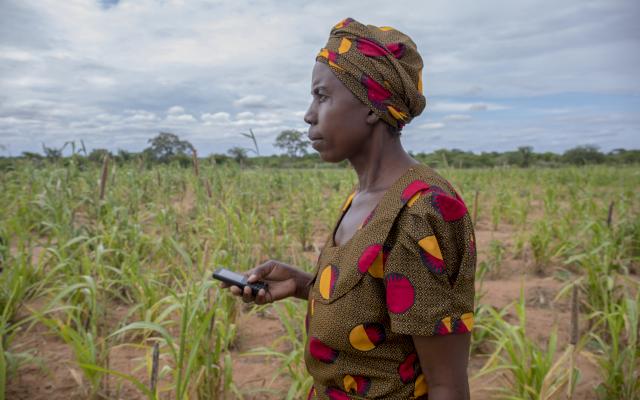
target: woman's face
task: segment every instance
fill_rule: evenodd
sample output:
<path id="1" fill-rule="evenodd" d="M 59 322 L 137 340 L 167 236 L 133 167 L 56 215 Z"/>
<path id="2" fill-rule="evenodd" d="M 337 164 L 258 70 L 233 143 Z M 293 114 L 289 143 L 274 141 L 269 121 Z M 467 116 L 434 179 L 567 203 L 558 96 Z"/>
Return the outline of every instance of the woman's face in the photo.
<path id="1" fill-rule="evenodd" d="M 345 159 L 350 159 L 363 149 L 363 146 L 371 134 L 373 125 L 367 122 L 367 117 L 373 112 L 353 94 L 334 74 L 329 66 L 320 62 L 316 62 L 312 74 L 311 92 L 313 99 L 304 117 L 305 122 L 310 125 L 308 135 L 314 149 L 318 151 L 322 159 L 329 162 L 339 162 Z"/>

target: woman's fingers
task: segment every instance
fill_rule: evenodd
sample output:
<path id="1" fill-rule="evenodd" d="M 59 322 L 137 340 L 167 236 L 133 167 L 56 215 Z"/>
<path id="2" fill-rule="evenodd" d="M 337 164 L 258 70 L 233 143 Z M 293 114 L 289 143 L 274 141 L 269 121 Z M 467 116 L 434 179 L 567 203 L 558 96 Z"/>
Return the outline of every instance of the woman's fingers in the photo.
<path id="1" fill-rule="evenodd" d="M 233 285 L 222 283 L 221 288 L 228 288 L 233 295 L 241 297 L 245 303 L 255 302 L 257 304 L 264 304 L 273 302 L 288 297 L 295 295 L 296 289 L 296 282 L 290 267 L 275 260 L 270 260 L 250 270 L 243 273 L 249 283 L 253 283 L 259 281 L 263 281 L 268 283 L 267 289 L 261 289 L 254 297 L 251 287 L 248 285 L 243 289 Z"/>
<path id="2" fill-rule="evenodd" d="M 252 293 L 252 289 L 248 285 L 246 286 L 245 286 L 243 291 L 242 294 L 243 300 L 245 303 L 249 303 L 254 301 L 254 297 Z"/>

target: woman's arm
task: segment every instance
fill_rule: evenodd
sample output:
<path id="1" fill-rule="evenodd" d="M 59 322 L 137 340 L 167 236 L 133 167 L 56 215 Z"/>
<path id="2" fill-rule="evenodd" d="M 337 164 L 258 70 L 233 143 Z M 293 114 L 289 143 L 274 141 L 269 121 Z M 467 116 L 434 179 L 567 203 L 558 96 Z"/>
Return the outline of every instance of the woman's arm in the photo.
<path id="1" fill-rule="evenodd" d="M 312 279 L 313 279 L 313 275 L 304 271 L 300 270 L 297 280 L 296 289 L 297 287 L 294 297 L 305 300 L 308 300 L 310 290 L 312 285 L 309 284 Z"/>
<path id="2" fill-rule="evenodd" d="M 429 400 L 469 400 L 470 396 L 469 391 L 467 371 L 471 333 L 453 334 L 441 336 L 424 336 L 412 335 L 413 340 L 427 384 Z"/>

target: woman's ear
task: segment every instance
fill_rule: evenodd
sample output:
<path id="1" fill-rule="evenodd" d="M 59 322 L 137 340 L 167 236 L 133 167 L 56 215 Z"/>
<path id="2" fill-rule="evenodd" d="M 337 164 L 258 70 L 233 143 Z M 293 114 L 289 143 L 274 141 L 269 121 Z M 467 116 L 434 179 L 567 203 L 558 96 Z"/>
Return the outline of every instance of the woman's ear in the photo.
<path id="1" fill-rule="evenodd" d="M 380 118 L 379 117 L 373 110 L 369 110 L 368 114 L 366 118 L 366 122 L 371 125 L 373 125 L 378 122 Z"/>

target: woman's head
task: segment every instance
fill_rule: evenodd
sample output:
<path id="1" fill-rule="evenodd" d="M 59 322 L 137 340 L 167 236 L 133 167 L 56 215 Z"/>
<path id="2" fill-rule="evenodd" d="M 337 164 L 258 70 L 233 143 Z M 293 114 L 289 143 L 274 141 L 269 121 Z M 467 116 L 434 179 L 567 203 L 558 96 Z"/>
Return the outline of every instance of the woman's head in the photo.
<path id="1" fill-rule="evenodd" d="M 349 157 L 350 147 L 360 145 L 374 127 L 384 125 L 386 131 L 397 138 L 402 127 L 423 111 L 426 101 L 422 93 L 421 75 L 423 64 L 414 42 L 407 36 L 393 28 L 364 25 L 348 17 L 333 27 L 327 44 L 317 55 L 312 77 L 312 92 L 314 99 L 305 116 L 305 121 L 310 124 L 309 137 L 323 139 L 313 143 L 315 149 L 328 145 L 327 141 L 339 141 L 345 154 L 330 155 L 321 153 L 326 160 L 339 160 Z"/>

